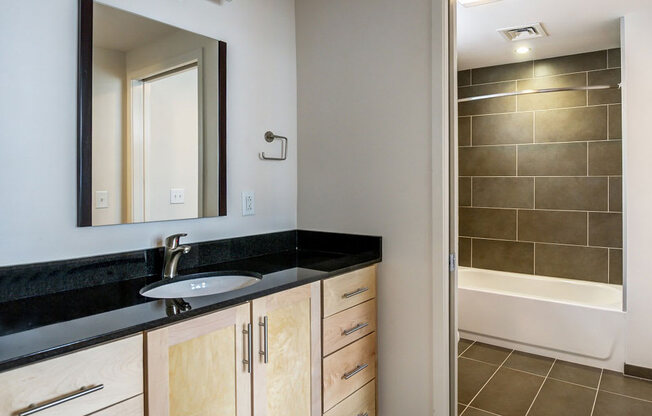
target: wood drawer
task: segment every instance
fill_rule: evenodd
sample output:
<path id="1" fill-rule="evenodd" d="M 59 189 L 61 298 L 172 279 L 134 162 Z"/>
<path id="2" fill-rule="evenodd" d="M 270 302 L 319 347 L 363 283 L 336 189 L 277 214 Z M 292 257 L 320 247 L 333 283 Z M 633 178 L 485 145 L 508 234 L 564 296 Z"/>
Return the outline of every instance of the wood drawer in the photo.
<path id="1" fill-rule="evenodd" d="M 324 416 L 359 416 L 363 415 L 368 416 L 375 416 L 376 400 L 375 395 L 376 391 L 375 380 L 373 380 L 347 398 L 324 414 Z"/>
<path id="2" fill-rule="evenodd" d="M 376 265 L 349 273 L 323 281 L 323 316 L 327 317 L 344 310 L 376 297 Z"/>
<path id="3" fill-rule="evenodd" d="M 142 394 L 107 408 L 91 414 L 90 416 L 144 416 L 144 398 Z"/>
<path id="4" fill-rule="evenodd" d="M 376 336 L 374 332 L 323 359 L 323 390 L 324 410 L 327 411 L 376 377 Z"/>
<path id="5" fill-rule="evenodd" d="M 367 335 L 376 330 L 376 300 L 373 299 L 353 307 L 326 318 L 323 321 L 323 354 L 326 356 L 347 345 Z"/>
<path id="6" fill-rule="evenodd" d="M 143 338 L 141 334 L 42 362 L 30 365 L 0 374 L 0 414 L 15 416 L 32 405 L 37 406 L 78 393 L 81 388 L 89 389 L 103 384 L 101 389 L 39 412 L 37 416 L 68 416 L 87 415 L 143 393 Z"/>

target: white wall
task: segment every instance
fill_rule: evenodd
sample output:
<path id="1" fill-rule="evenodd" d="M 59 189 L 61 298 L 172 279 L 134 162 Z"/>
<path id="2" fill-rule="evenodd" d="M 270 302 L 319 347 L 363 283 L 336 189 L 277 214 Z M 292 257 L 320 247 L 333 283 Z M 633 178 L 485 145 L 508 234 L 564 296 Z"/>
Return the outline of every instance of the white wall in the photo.
<path id="1" fill-rule="evenodd" d="M 6 197 L 0 206 L 0 266 L 91 255 L 150 247 L 160 244 L 161 237 L 176 232 L 189 232 L 189 242 L 291 229 L 296 227 L 296 65 L 294 0 L 239 1 L 229 2 L 201 0 L 112 0 L 106 2 L 228 43 L 228 217 L 143 224 L 118 225 L 95 228 L 76 228 L 76 92 L 77 70 L 77 0 L 24 0 L 3 2 L 0 18 L 0 187 Z M 291 138 L 287 162 L 268 163 L 258 160 L 258 151 L 275 149 L 264 141 L 263 134 L 268 129 Z M 256 216 L 241 217 L 240 194 L 244 190 L 256 191 Z"/>
<path id="2" fill-rule="evenodd" d="M 625 264 L 626 278 L 625 287 L 627 292 L 626 363 L 645 367 L 652 368 L 652 278 L 652 223 L 650 216 L 652 200 L 652 132 L 649 119 L 652 112 L 652 85 L 649 74 L 652 67 L 652 50 L 649 43 L 652 38 L 652 8 L 648 5 L 636 12 L 626 14 L 624 19 L 623 42 L 623 81 L 625 85 L 623 92 L 624 138 L 623 146 L 625 175 L 624 179 L 625 205 Z"/>
<path id="3" fill-rule="evenodd" d="M 433 403 L 433 237 L 433 200 L 441 200 L 442 190 L 439 181 L 433 195 L 432 124 L 441 127 L 441 117 L 433 124 L 431 112 L 435 106 L 440 112 L 440 97 L 433 97 L 431 55 L 431 20 L 441 20 L 441 9 L 431 10 L 431 0 L 400 2 L 393 0 L 296 0 L 298 84 L 299 174 L 298 224 L 300 228 L 383 235 L 383 261 L 379 269 L 378 292 L 379 301 L 378 402 L 380 415 L 432 415 Z M 442 63 L 440 49 L 432 61 Z M 446 378 L 447 374 L 443 372 L 436 376 Z M 442 30 L 438 24 L 432 31 Z"/>
<path id="4" fill-rule="evenodd" d="M 126 88 L 125 78 L 126 64 L 126 57 L 124 52 L 102 48 L 93 47 L 93 108 L 92 123 L 93 127 L 92 184 L 92 193 L 93 197 L 92 214 L 93 224 L 98 225 L 115 224 L 122 222 L 123 204 L 123 154 L 124 136 L 126 132 L 125 96 Z M 108 191 L 109 208 L 95 209 L 95 199 L 96 191 Z"/>

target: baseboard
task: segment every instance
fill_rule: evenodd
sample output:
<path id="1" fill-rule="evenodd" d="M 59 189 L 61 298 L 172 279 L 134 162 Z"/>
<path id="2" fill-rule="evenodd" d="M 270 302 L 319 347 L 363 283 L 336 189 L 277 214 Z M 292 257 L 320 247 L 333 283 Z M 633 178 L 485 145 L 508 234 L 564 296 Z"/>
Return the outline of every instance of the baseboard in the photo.
<path id="1" fill-rule="evenodd" d="M 624 374 L 626 375 L 652 380 L 652 368 L 641 367 L 629 364 L 624 364 Z"/>

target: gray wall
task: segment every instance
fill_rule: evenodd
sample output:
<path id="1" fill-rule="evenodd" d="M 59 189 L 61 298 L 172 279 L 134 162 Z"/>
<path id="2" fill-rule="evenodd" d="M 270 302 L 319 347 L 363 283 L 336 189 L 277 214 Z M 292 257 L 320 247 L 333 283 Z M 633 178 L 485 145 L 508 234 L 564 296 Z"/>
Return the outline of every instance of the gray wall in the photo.
<path id="1" fill-rule="evenodd" d="M 622 284 L 622 170 L 621 95 L 619 90 L 550 93 L 515 97 L 505 97 L 459 104 L 460 212 L 460 265 L 480 268 Z M 459 75 L 459 97 L 537 88 L 613 84 L 620 83 L 620 49 L 614 49 L 562 57 L 462 71 Z"/>
<path id="2" fill-rule="evenodd" d="M 378 415 L 431 415 L 433 407 L 433 341 L 432 232 L 432 176 L 431 100 L 441 100 L 431 96 L 431 30 L 440 30 L 439 26 L 431 29 L 431 18 L 440 10 L 431 10 L 431 0 L 400 2 L 392 0 L 298 0 L 296 4 L 298 81 L 299 175 L 298 223 L 300 228 L 383 235 L 383 263 L 379 266 L 378 285 Z M 447 372 L 441 371 L 435 376 L 447 379 Z M 441 67 L 441 50 L 435 58 Z"/>

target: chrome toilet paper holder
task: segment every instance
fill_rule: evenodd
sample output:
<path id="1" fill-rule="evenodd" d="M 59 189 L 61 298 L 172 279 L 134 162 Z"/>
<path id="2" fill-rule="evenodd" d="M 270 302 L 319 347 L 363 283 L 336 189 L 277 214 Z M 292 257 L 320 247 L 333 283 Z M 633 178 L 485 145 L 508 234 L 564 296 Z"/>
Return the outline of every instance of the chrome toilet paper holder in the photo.
<path id="1" fill-rule="evenodd" d="M 261 160 L 267 160 L 282 161 L 287 159 L 287 153 L 288 141 L 287 137 L 276 135 L 272 131 L 267 131 L 264 136 L 265 142 L 271 143 L 277 140 L 281 140 L 281 157 L 275 157 L 267 156 L 264 152 L 260 152 L 259 156 Z"/>

